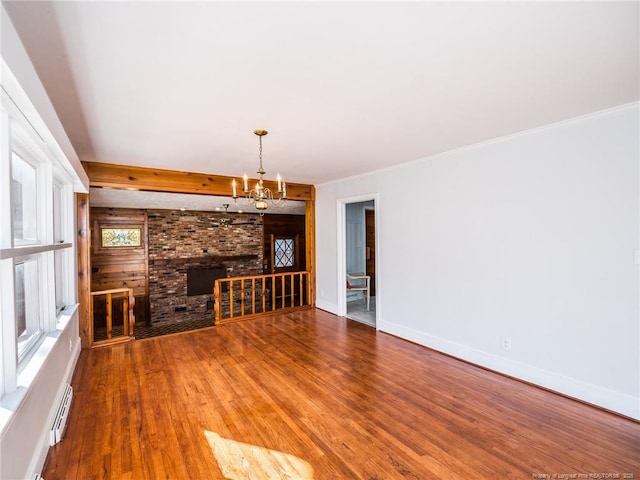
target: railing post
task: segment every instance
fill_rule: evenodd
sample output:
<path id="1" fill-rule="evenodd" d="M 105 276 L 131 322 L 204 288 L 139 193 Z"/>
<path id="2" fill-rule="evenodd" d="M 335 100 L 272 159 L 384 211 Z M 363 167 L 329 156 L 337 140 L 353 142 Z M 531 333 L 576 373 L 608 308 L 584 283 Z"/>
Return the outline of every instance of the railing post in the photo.
<path id="1" fill-rule="evenodd" d="M 294 287 L 295 289 L 294 275 L 292 272 L 289 277 L 290 287 L 290 307 L 294 307 L 295 305 L 295 296 Z"/>
<path id="2" fill-rule="evenodd" d="M 214 325 L 220 320 L 221 309 L 220 307 L 222 298 L 221 297 L 221 280 L 215 280 L 214 285 L 214 289 L 213 293 L 214 297 Z"/>
<path id="3" fill-rule="evenodd" d="M 241 281 L 241 311 L 240 315 L 242 316 L 245 315 L 245 299 L 246 295 L 245 288 L 245 281 L 243 278 Z"/>
<path id="4" fill-rule="evenodd" d="M 251 289 L 252 295 L 251 310 L 252 314 L 255 314 L 255 277 L 251 279 Z"/>
<path id="5" fill-rule="evenodd" d="M 281 274 L 281 308 L 284 309 L 286 305 L 285 302 L 286 295 L 285 276 Z"/>
<path id="6" fill-rule="evenodd" d="M 129 324 L 129 336 L 134 337 L 135 310 L 135 297 L 133 294 L 133 289 L 129 289 L 128 296 L 129 300 L 128 304 L 129 304 L 128 320 Z"/>
<path id="7" fill-rule="evenodd" d="M 304 302 L 304 289 L 303 285 L 304 285 L 303 279 L 304 277 L 304 273 L 300 271 L 299 276 L 299 287 L 300 301 L 299 306 L 303 306 Z"/>
<path id="8" fill-rule="evenodd" d="M 130 314 L 129 309 L 129 300 L 128 296 L 123 293 L 122 298 L 122 310 L 123 332 L 123 336 L 130 336 L 129 329 L 129 318 Z"/>
<path id="9" fill-rule="evenodd" d="M 86 328 L 90 332 L 88 340 L 88 345 L 90 346 L 94 343 L 95 339 L 95 331 L 94 333 L 95 328 L 94 309 L 94 305 L 96 298 L 89 292 L 90 299 L 89 306 L 89 314 L 90 328 Z"/>
<path id="10" fill-rule="evenodd" d="M 111 293 L 106 293 L 106 321 L 107 335 L 107 339 L 112 339 L 112 297 Z"/>
<path id="11" fill-rule="evenodd" d="M 272 301 L 271 307 L 271 311 L 274 311 L 276 308 L 276 285 L 275 274 L 270 275 L 271 281 Z"/>

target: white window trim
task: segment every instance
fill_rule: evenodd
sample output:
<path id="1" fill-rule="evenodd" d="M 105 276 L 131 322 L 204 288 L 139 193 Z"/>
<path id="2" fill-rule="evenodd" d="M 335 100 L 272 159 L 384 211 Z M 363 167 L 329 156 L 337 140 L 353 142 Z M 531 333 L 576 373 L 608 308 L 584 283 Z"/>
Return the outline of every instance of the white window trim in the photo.
<path id="1" fill-rule="evenodd" d="M 0 232 L 0 344 L 0 397 L 16 392 L 23 381 L 25 370 L 33 371 L 34 359 L 40 357 L 47 338 L 55 339 L 57 330 L 68 316 L 69 310 L 77 308 L 76 299 L 75 259 L 73 245 L 75 218 L 74 178 L 64 166 L 59 164 L 59 159 L 3 88 L 0 132 L 2 149 L 0 153 L 0 217 L 4 219 Z M 14 151 L 26 162 L 36 169 L 37 207 L 36 238 L 23 241 L 14 238 L 12 202 L 12 177 L 11 173 L 12 155 Z M 37 325 L 31 324 L 34 334 L 19 351 L 16 335 L 15 304 L 15 264 L 24 260 L 37 261 L 38 310 L 32 313 L 37 319 Z M 60 269 L 63 268 L 61 294 L 65 308 L 57 309 L 55 288 L 47 288 L 56 285 L 55 253 L 62 250 Z M 55 206 L 53 191 L 54 183 L 60 187 L 60 239 L 55 239 L 53 214 Z"/>
<path id="2" fill-rule="evenodd" d="M 2 381 L 0 385 L 0 396 L 15 389 L 17 385 L 17 348 L 15 328 L 15 304 L 13 300 L 14 296 L 14 286 L 13 276 L 14 262 L 12 258 L 0 260 L 0 283 L 2 294 L 0 298 L 0 343 L 2 351 L 2 367 L 0 374 Z M 11 321 L 4 321 L 4 319 L 11 319 Z"/>

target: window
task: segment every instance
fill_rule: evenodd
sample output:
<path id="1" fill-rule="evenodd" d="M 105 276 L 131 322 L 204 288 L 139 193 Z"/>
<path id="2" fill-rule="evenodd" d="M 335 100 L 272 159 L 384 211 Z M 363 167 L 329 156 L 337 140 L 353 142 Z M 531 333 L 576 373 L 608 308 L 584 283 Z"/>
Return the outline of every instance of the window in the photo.
<path id="1" fill-rule="evenodd" d="M 0 341 L 2 361 L 0 365 L 0 397 L 17 389 L 20 374 L 48 334 L 56 330 L 58 321 L 66 305 L 72 305 L 76 302 L 75 281 L 73 275 L 74 201 L 73 183 L 76 177 L 60 150 L 46 143 L 42 138 L 52 138 L 40 134 L 17 106 L 19 102 L 10 98 L 3 83 L 0 131 L 0 246 Z"/>
<path id="2" fill-rule="evenodd" d="M 15 264 L 15 314 L 16 330 L 17 350 L 18 360 L 22 359 L 39 339 L 42 333 L 39 309 L 40 303 L 38 258 L 31 258 Z"/>
<path id="3" fill-rule="evenodd" d="M 53 187 L 53 240 L 56 245 L 69 243 L 69 232 L 74 228 L 68 224 L 69 222 L 66 215 L 73 207 L 71 200 L 73 194 L 69 185 L 66 186 L 54 180 Z M 70 253 L 69 249 L 55 249 L 54 254 L 55 296 L 56 315 L 61 313 L 67 305 L 71 303 L 69 299 L 74 297 L 71 294 L 72 287 L 67 280 L 72 273 L 69 267 L 70 263 L 69 257 Z"/>
<path id="4" fill-rule="evenodd" d="M 279 239 L 275 239 L 274 244 L 274 268 L 283 268 L 292 267 L 295 265 L 294 250 L 294 238 L 281 238 Z"/>
<path id="5" fill-rule="evenodd" d="M 63 199 L 63 187 L 59 182 L 54 182 L 53 187 L 53 196 L 52 200 L 53 204 L 53 239 L 55 243 L 63 243 L 64 239 L 62 221 Z"/>
<path id="6" fill-rule="evenodd" d="M 36 197 L 37 186 L 36 181 L 36 169 L 15 152 L 12 152 L 12 184 L 11 182 L 12 198 L 13 234 L 16 245 L 37 242 L 37 204 L 34 200 Z"/>
<path id="7" fill-rule="evenodd" d="M 20 343 L 20 339 L 26 332 L 27 328 L 26 323 L 25 299 L 24 264 L 20 263 L 15 266 L 15 278 L 14 282 L 15 298 L 15 310 L 16 332 L 18 343 Z"/>
<path id="8" fill-rule="evenodd" d="M 67 258 L 68 252 L 65 250 L 56 250 L 54 253 L 54 263 L 55 285 L 55 297 L 56 315 L 60 314 L 66 306 L 66 299 L 67 295 L 65 279 L 68 274 L 67 264 L 68 264 Z"/>

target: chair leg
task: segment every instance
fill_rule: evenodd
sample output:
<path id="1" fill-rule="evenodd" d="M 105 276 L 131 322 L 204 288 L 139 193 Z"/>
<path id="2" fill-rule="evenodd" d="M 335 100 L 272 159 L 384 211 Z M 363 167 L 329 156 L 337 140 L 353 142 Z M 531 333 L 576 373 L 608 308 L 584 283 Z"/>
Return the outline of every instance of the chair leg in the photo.
<path id="1" fill-rule="evenodd" d="M 370 309 L 370 292 L 369 288 L 367 288 L 366 293 L 367 307 L 367 311 L 371 310 Z"/>

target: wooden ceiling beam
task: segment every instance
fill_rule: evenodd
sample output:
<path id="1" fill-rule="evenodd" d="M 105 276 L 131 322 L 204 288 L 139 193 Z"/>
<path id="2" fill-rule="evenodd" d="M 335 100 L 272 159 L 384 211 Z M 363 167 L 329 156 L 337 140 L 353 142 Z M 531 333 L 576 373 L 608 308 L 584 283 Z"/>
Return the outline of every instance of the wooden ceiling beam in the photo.
<path id="1" fill-rule="evenodd" d="M 102 187 L 176 193 L 228 196 L 232 196 L 232 181 L 234 177 L 160 169 L 120 165 L 97 162 L 82 162 L 89 178 L 91 187 Z M 309 201 L 314 199 L 315 189 L 313 185 L 286 182 L 287 199 L 294 200 Z M 273 191 L 277 191 L 277 181 L 264 180 L 264 184 Z M 242 183 L 242 177 L 236 177 L 238 188 L 238 193 L 241 193 Z M 254 185 L 257 179 L 249 179 L 249 185 Z"/>

